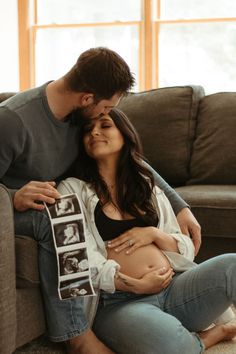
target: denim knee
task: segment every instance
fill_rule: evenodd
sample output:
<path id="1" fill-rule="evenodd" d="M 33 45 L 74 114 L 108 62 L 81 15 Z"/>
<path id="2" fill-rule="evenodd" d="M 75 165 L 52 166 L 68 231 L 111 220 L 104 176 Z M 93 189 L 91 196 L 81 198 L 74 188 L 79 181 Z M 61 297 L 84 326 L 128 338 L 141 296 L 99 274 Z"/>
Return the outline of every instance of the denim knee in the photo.
<path id="1" fill-rule="evenodd" d="M 52 236 L 50 220 L 46 211 L 39 211 L 31 209 L 24 212 L 19 212 L 15 211 L 14 215 L 15 231 L 16 234 L 28 236 L 38 241 L 46 241 L 50 240 Z"/>
<path id="2" fill-rule="evenodd" d="M 32 214 L 32 221 L 34 228 L 34 236 L 37 242 L 45 242 L 52 241 L 52 232 L 50 220 L 46 212 L 44 211 L 42 212 L 37 212 Z"/>
<path id="3" fill-rule="evenodd" d="M 118 354 L 128 353 L 133 354 L 198 354 L 203 353 L 204 349 L 203 344 L 198 336 L 189 332 L 175 317 L 168 314 L 163 311 L 156 306 L 151 304 L 145 303 L 130 302 L 130 303 L 107 306 L 105 309 L 100 308 L 96 317 L 93 329 L 98 337 L 114 351 Z"/>

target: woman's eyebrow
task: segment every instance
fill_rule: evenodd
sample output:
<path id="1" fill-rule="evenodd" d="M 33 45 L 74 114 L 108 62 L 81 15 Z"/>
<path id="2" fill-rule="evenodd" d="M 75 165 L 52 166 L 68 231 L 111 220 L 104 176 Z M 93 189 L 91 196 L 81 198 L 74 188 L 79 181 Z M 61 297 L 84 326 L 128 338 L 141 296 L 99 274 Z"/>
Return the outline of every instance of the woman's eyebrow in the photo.
<path id="1" fill-rule="evenodd" d="M 104 121 L 113 122 L 111 118 L 108 118 L 103 116 L 99 118 L 99 121 Z"/>

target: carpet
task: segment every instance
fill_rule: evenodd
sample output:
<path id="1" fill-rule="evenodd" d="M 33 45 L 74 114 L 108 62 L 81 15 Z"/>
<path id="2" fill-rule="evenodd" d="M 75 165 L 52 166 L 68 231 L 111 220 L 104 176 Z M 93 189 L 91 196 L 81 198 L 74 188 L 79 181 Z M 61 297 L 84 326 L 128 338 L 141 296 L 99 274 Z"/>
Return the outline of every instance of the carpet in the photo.
<path id="1" fill-rule="evenodd" d="M 206 354 L 236 354 L 236 337 L 235 339 L 231 341 L 227 341 L 219 343 L 205 351 Z M 236 309 L 233 309 L 235 313 L 236 315 Z M 234 321 L 236 321 L 235 319 Z"/>
<path id="2" fill-rule="evenodd" d="M 45 336 L 42 336 L 21 347 L 16 350 L 13 354 L 65 354 L 66 352 L 64 348 L 64 345 L 59 343 L 53 343 L 48 340 Z"/>
<path id="3" fill-rule="evenodd" d="M 47 338 L 43 336 L 27 344 L 20 348 L 15 351 L 14 354 L 65 354 L 66 352 L 63 345 L 59 343 L 53 343 L 49 342 Z M 236 339 L 233 339 L 235 340 L 222 342 L 212 347 L 205 351 L 205 354 L 236 354 Z M 236 309 L 235 312 L 236 314 Z M 126 354 L 128 353 L 123 353 Z M 149 353 L 144 353 L 147 354 Z"/>

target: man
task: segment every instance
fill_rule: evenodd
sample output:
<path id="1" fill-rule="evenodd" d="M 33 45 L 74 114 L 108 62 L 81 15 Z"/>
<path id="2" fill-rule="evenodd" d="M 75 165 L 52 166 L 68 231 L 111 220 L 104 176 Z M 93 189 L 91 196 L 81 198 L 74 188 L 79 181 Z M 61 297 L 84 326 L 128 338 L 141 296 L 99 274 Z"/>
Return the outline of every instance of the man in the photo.
<path id="1" fill-rule="evenodd" d="M 73 168 L 76 164 L 78 144 L 79 120 L 80 115 L 94 117 L 108 113 L 112 108 L 117 105 L 121 97 L 130 90 L 134 83 L 134 79 L 127 64 L 117 53 L 105 48 L 93 48 L 79 55 L 77 62 L 67 74 L 55 81 L 49 82 L 42 86 L 18 94 L 0 105 L 0 180 L 11 190 L 15 212 L 15 228 L 16 234 L 24 234 L 35 238 L 39 244 L 39 264 L 40 276 L 49 336 L 52 341 L 67 341 L 69 353 L 94 354 L 107 354 L 112 353 L 95 336 L 91 330 L 83 311 L 83 300 L 79 298 L 68 300 L 60 301 L 57 294 L 57 273 L 55 252 L 52 240 L 48 232 L 50 225 L 47 215 L 43 212 L 44 207 L 42 202 L 53 204 L 59 195 L 56 189 L 56 184 L 65 177 L 73 175 Z M 155 173 L 156 182 L 165 192 L 174 208 L 183 233 L 192 235 L 197 252 L 200 246 L 200 227 L 185 202 Z"/>

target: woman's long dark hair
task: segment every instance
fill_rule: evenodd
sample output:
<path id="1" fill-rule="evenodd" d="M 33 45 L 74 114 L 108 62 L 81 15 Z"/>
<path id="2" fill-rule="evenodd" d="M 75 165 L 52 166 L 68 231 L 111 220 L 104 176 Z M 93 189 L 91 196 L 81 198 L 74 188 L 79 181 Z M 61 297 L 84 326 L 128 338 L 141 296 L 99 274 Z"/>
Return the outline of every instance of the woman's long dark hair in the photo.
<path id="1" fill-rule="evenodd" d="M 143 162 L 142 146 L 138 135 L 135 129 L 125 114 L 116 108 L 110 111 L 109 115 L 112 119 L 114 123 L 121 133 L 124 139 L 124 144 L 122 148 L 118 163 L 116 180 L 117 196 L 116 205 L 121 212 L 130 214 L 135 217 L 141 218 L 149 225 L 156 225 L 157 221 L 157 214 L 152 201 L 152 192 L 154 185 L 154 179 L 152 173 L 145 166 Z M 91 123 L 90 119 L 84 118 L 81 125 L 81 132 L 79 140 L 80 144 L 79 149 L 78 162 L 77 177 L 90 183 L 100 198 L 102 197 L 103 203 L 112 202 L 106 183 L 99 174 L 98 168 L 95 160 L 88 156 L 85 150 L 83 142 L 83 137 L 86 131 L 86 126 Z"/>

